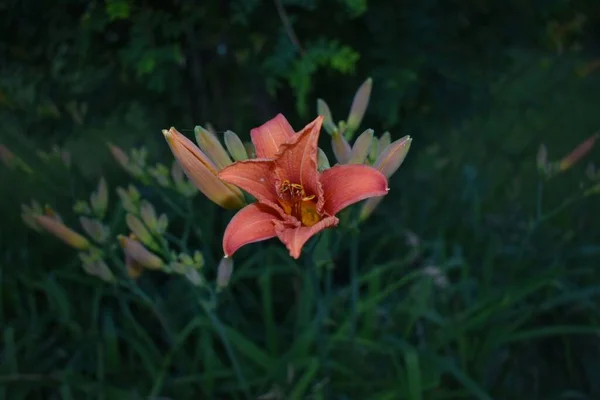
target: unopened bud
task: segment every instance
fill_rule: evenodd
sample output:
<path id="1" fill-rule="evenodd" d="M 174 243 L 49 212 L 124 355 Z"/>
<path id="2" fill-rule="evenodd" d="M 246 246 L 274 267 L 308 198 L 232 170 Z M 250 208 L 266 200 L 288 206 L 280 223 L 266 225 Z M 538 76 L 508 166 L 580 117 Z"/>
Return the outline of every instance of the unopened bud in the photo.
<path id="1" fill-rule="evenodd" d="M 325 101 L 321 99 L 317 99 L 317 111 L 318 115 L 324 116 L 323 122 L 323 126 L 327 132 L 331 135 L 338 130 L 335 124 L 329 107 Z"/>
<path id="2" fill-rule="evenodd" d="M 373 140 L 373 129 L 367 129 L 357 138 L 353 146 L 349 162 L 349 164 L 363 164 L 368 156 Z"/>
<path id="3" fill-rule="evenodd" d="M 368 106 L 372 87 L 372 79 L 368 78 L 359 88 L 356 93 L 353 100 L 347 122 L 347 126 L 346 129 L 350 134 L 358 129 Z"/>
<path id="4" fill-rule="evenodd" d="M 403 162 L 410 148 L 412 140 L 411 136 L 404 136 L 404 137 L 393 142 L 387 148 L 383 150 L 373 166 L 375 168 L 379 170 L 388 178 L 392 176 L 396 172 Z"/>
<path id="5" fill-rule="evenodd" d="M 220 143 L 215 133 L 209 131 L 200 126 L 196 126 L 194 130 L 197 143 L 201 151 L 205 153 L 214 163 L 219 170 L 231 164 L 232 161 L 224 147 Z"/>
<path id="6" fill-rule="evenodd" d="M 230 281 L 233 270 L 234 264 L 233 259 L 229 257 L 223 257 L 219 263 L 217 269 L 217 280 L 216 284 L 218 289 L 222 289 L 228 286 Z"/>
<path id="7" fill-rule="evenodd" d="M 228 151 L 235 161 L 243 161 L 248 159 L 248 154 L 245 147 L 243 143 L 237 134 L 229 130 L 224 133 L 224 141 Z"/>
<path id="8" fill-rule="evenodd" d="M 336 131 L 332 136 L 331 142 L 333 151 L 336 159 L 337 159 L 338 163 L 342 164 L 346 164 L 350 159 L 352 152 L 351 146 L 350 145 L 343 135 Z"/>

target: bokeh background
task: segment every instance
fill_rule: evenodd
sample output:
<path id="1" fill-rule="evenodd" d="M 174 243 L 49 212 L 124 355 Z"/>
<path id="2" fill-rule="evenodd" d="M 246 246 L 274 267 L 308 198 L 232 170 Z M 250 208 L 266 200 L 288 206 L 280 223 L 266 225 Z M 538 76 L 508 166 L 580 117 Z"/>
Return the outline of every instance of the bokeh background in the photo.
<path id="1" fill-rule="evenodd" d="M 558 161 L 600 128 L 600 3 L 596 0 L 376 0 L 183 0 L 161 1 L 119 0 L 6 0 L 0 3 L 0 142 L 28 163 L 31 173 L 0 164 L 0 397 L 10 399 L 451 399 L 600 399 L 600 232 L 598 194 L 589 190 L 599 180 L 593 166 L 600 154 L 595 147 L 571 167 L 547 179 L 535 162 L 541 144 L 547 146 L 549 161 Z M 113 189 L 133 181 L 109 153 L 107 141 L 127 149 L 144 146 L 151 160 L 169 165 L 173 158 L 160 131 L 173 125 L 189 136 L 195 125 L 212 126 L 218 132 L 231 129 L 247 141 L 250 130 L 282 111 L 297 130 L 316 117 L 316 98 L 326 99 L 336 121 L 346 118 L 356 88 L 369 76 L 374 80 L 371 100 L 362 127 L 414 138 L 406 161 L 390 182 L 391 193 L 361 229 L 358 255 L 336 254 L 328 294 L 309 293 L 290 299 L 299 266 L 276 256 L 237 262 L 232 283 L 211 312 L 194 306 L 173 277 L 149 276 L 140 282 L 141 297 L 86 275 L 74 251 L 53 238 L 31 230 L 21 220 L 21 204 L 35 199 L 56 209 L 66 221 L 77 222 L 72 205 L 95 188 L 101 175 L 109 182 L 112 203 L 119 203 Z M 199 196 L 193 200 L 199 226 L 214 237 L 202 247 L 211 280 L 220 254 L 220 236 L 229 215 Z M 349 314 L 347 266 L 351 257 L 359 264 L 361 282 L 355 333 L 342 329 Z M 71 153 L 71 166 L 39 156 L 39 151 L 51 153 L 54 145 Z M 325 132 L 320 145 L 332 155 Z M 257 246 L 266 254 L 279 243 Z M 325 306 L 328 318 L 315 323 Z M 156 205 L 171 218 L 169 206 Z"/>

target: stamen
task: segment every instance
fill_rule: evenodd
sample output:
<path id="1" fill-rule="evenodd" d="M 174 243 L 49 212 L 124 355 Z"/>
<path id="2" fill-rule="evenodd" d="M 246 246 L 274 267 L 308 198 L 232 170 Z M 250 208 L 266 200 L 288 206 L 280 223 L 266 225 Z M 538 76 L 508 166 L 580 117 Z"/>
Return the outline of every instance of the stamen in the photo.
<path id="1" fill-rule="evenodd" d="M 302 222 L 303 226 L 311 226 L 320 221 L 321 217 L 316 210 L 316 204 L 314 200 L 316 196 L 315 194 L 307 195 L 302 184 L 292 183 L 287 179 L 281 181 L 277 190 L 279 199 L 277 199 L 286 214 L 293 216 Z"/>

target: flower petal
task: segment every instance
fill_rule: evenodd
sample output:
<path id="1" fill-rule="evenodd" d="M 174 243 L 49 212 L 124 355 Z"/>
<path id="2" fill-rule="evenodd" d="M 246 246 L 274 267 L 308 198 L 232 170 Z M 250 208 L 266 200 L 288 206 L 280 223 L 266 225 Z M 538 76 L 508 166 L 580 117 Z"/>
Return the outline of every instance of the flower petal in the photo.
<path id="1" fill-rule="evenodd" d="M 279 221 L 275 222 L 275 230 L 278 237 L 286 246 L 289 251 L 291 257 L 298 259 L 304 245 L 310 238 L 326 228 L 337 226 L 339 219 L 333 216 L 330 216 L 309 227 L 307 226 L 294 227 Z"/>
<path id="2" fill-rule="evenodd" d="M 241 247 L 247 244 L 255 242 L 269 239 L 276 236 L 274 222 L 280 218 L 268 207 L 259 203 L 254 203 L 245 207 L 241 210 L 231 219 L 225 231 L 223 238 L 223 250 L 226 257 L 230 257 Z"/>
<path id="3" fill-rule="evenodd" d="M 292 183 L 302 185 L 307 196 L 315 195 L 317 198 L 317 210 L 321 214 L 323 206 L 323 192 L 319 181 L 318 164 L 318 140 L 321 127 L 323 121 L 323 117 L 319 116 L 299 132 L 289 141 L 280 145 L 280 150 L 275 157 L 275 171 L 277 180 L 288 180 Z"/>
<path id="4" fill-rule="evenodd" d="M 168 131 L 163 129 L 163 133 L 171 149 L 174 156 L 189 179 L 204 195 L 217 204 L 225 208 L 233 209 L 244 207 L 245 201 L 242 192 L 237 188 L 226 184 L 217 177 L 218 169 L 212 161 L 193 144 L 193 142 L 180 133 L 174 127 Z"/>
<path id="5" fill-rule="evenodd" d="M 324 211 L 331 215 L 335 215 L 341 210 L 350 205 L 367 198 L 385 195 L 388 191 L 387 180 L 383 174 L 374 168 L 364 165 L 349 164 L 345 165 L 338 165 L 326 170 L 321 174 L 320 179 L 324 193 Z"/>
<path id="6" fill-rule="evenodd" d="M 278 114 L 277 116 L 258 127 L 251 130 L 250 132 L 252 141 L 256 150 L 256 158 L 272 158 L 277 152 L 281 144 L 293 137 L 295 132 L 287 120 L 282 114 Z"/>

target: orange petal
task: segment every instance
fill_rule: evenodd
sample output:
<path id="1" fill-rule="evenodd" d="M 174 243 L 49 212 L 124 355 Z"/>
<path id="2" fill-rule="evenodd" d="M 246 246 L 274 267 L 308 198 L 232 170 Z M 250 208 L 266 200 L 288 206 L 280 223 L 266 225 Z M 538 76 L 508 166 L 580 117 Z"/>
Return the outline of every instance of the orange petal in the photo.
<path id="1" fill-rule="evenodd" d="M 225 231 L 223 238 L 223 250 L 226 257 L 230 257 L 241 247 L 247 244 L 269 239 L 276 236 L 274 225 L 274 221 L 278 220 L 278 216 L 268 207 L 259 203 L 254 203 L 245 207 L 241 210 L 231 219 Z"/>
<path id="2" fill-rule="evenodd" d="M 251 130 L 251 138 L 256 150 L 256 158 L 272 158 L 277 152 L 281 144 L 293 137 L 295 132 L 287 120 L 282 114 L 278 114 L 277 116 L 258 127 Z"/>
<path id="3" fill-rule="evenodd" d="M 310 238 L 326 228 L 337 226 L 340 220 L 336 217 L 331 216 L 325 218 L 316 224 L 309 227 L 307 226 L 294 227 L 279 221 L 275 222 L 275 230 L 278 237 L 286 246 L 289 251 L 291 257 L 298 259 L 304 245 Z"/>
<path id="4" fill-rule="evenodd" d="M 274 164 L 272 160 L 268 159 L 252 159 L 243 161 L 237 162 L 223 169 L 218 175 L 221 180 L 235 185 L 244 190 L 257 199 L 259 202 L 267 204 L 278 209 L 277 202 L 276 185 L 274 177 Z"/>
<path id="5" fill-rule="evenodd" d="M 173 127 L 169 131 L 163 130 L 163 133 L 173 153 L 186 175 L 190 180 L 204 195 L 217 204 L 225 208 L 233 209 L 244 207 L 245 201 L 242 193 L 239 189 L 226 184 L 217 177 L 218 169 L 212 161 L 193 144 L 193 142 L 180 133 Z"/>
<path id="6" fill-rule="evenodd" d="M 302 185 L 307 196 L 315 195 L 317 198 L 317 209 L 320 214 L 323 206 L 323 194 L 321 186 L 319 182 L 318 163 L 318 140 L 321 127 L 324 118 L 321 115 L 299 132 L 289 141 L 280 145 L 280 150 L 276 156 L 275 161 L 275 171 L 278 180 L 287 180 L 292 183 Z"/>
<path id="7" fill-rule="evenodd" d="M 364 165 L 349 164 L 345 165 L 338 165 L 326 170 L 321 174 L 320 179 L 324 193 L 324 210 L 331 215 L 335 215 L 341 210 L 350 205 L 367 198 L 385 195 L 388 191 L 387 180 L 383 174 L 374 168 Z"/>

